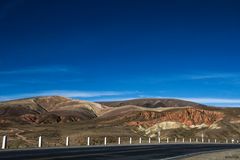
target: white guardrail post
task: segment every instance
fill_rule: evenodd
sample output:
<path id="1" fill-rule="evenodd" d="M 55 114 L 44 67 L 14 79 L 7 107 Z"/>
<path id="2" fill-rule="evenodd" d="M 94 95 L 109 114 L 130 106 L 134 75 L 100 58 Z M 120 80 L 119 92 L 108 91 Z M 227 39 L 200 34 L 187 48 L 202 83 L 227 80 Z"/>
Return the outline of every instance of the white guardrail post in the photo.
<path id="1" fill-rule="evenodd" d="M 139 144 L 143 143 L 142 142 L 142 138 L 140 136 L 139 140 Z"/>
<path id="2" fill-rule="evenodd" d="M 107 137 L 104 137 L 104 144 L 106 147 L 107 143 Z"/>
<path id="3" fill-rule="evenodd" d="M 161 143 L 161 139 L 162 138 L 158 137 L 158 143 Z"/>
<path id="4" fill-rule="evenodd" d="M 1 149 L 6 149 L 7 147 L 7 136 L 5 134 L 2 139 L 2 145 Z"/>
<path id="5" fill-rule="evenodd" d="M 121 143 L 121 137 L 118 137 L 118 145 L 122 144 Z"/>
<path id="6" fill-rule="evenodd" d="M 204 143 L 204 136 L 203 132 L 201 136 L 202 138 L 202 143 Z"/>
<path id="7" fill-rule="evenodd" d="M 167 143 L 169 143 L 169 138 L 167 138 Z"/>
<path id="8" fill-rule="evenodd" d="M 175 141 L 176 144 L 177 142 L 177 138 L 176 137 L 174 141 Z"/>
<path id="9" fill-rule="evenodd" d="M 132 144 L 132 137 L 130 137 L 129 140 L 129 144 Z"/>
<path id="10" fill-rule="evenodd" d="M 191 137 L 189 140 L 190 144 L 192 141 Z"/>
<path id="11" fill-rule="evenodd" d="M 69 137 L 67 135 L 66 140 L 66 147 L 70 146 L 69 145 Z"/>
<path id="12" fill-rule="evenodd" d="M 87 146 L 90 146 L 90 137 L 87 137 Z"/>
<path id="13" fill-rule="evenodd" d="M 151 138 L 149 136 L 149 145 L 151 142 Z"/>
<path id="14" fill-rule="evenodd" d="M 185 141 L 184 137 L 182 140 L 183 144 Z"/>
<path id="15" fill-rule="evenodd" d="M 39 136 L 38 141 L 38 147 L 41 148 L 42 146 L 42 136 Z"/>

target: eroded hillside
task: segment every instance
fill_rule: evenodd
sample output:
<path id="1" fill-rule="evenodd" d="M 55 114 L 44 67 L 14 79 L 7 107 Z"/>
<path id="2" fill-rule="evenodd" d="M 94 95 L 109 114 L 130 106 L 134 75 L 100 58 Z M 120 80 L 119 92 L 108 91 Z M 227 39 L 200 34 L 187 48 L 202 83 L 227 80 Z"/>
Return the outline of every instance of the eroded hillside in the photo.
<path id="1" fill-rule="evenodd" d="M 109 107 L 99 104 L 91 102 L 77 100 L 73 100 L 68 98 L 57 96 L 52 96 L 48 97 L 40 97 L 4 102 L 0 103 L 0 119 L 1 123 L 12 123 L 10 122 L 19 123 L 36 123 L 38 124 L 45 123 L 49 124 L 50 123 L 69 122 L 89 120 L 95 118 L 103 113 L 109 109 Z"/>
<path id="2" fill-rule="evenodd" d="M 61 145 L 64 141 L 64 137 L 69 136 L 73 139 L 71 143 L 76 144 L 85 143 L 85 138 L 89 136 L 93 137 L 95 144 L 102 143 L 103 137 L 108 136 L 112 138 L 109 140 L 115 142 L 117 136 L 127 140 L 130 136 L 134 138 L 140 137 L 156 137 L 160 130 L 162 138 L 179 138 L 183 137 L 188 138 L 200 137 L 203 133 L 208 138 L 218 138 L 223 140 L 228 137 L 240 137 L 240 108 L 224 108 L 210 107 L 192 102 L 177 100 L 161 99 L 161 106 L 159 99 L 142 100 L 124 101 L 123 106 L 118 102 L 113 105 L 107 106 L 108 103 L 101 104 L 87 101 L 75 100 L 58 96 L 51 96 L 49 97 L 39 97 L 10 101 L 4 102 L 0 102 L 0 123 L 1 127 L 0 132 L 1 135 L 9 135 L 10 144 L 14 145 L 21 144 L 32 145 L 36 143 L 37 136 L 42 135 L 48 140 L 51 146 L 55 143 Z M 18 143 L 15 142 L 18 138 Z M 19 143 L 23 141 L 25 143 Z"/>

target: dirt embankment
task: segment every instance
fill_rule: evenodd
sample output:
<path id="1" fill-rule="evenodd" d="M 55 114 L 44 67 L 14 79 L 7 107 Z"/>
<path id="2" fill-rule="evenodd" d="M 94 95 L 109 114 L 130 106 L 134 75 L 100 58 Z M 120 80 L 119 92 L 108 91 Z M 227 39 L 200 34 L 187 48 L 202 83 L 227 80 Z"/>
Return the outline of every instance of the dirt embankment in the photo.
<path id="1" fill-rule="evenodd" d="M 217 122 L 223 119 L 224 115 L 222 112 L 205 110 L 204 109 L 192 108 L 186 108 L 177 110 L 172 110 L 156 113 L 158 112 L 150 112 L 148 111 L 144 112 L 140 112 L 136 115 L 139 117 L 134 119 L 136 120 L 131 121 L 128 123 L 130 126 L 143 125 L 151 126 L 157 123 L 169 121 L 182 123 L 183 124 L 187 126 L 198 125 L 205 124 L 209 126 L 216 122 Z"/>

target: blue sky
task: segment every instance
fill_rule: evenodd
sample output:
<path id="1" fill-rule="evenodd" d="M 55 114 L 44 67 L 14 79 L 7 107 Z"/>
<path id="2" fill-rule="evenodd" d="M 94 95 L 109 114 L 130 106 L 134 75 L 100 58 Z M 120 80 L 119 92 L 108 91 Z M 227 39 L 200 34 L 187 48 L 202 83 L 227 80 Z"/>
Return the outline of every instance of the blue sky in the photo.
<path id="1" fill-rule="evenodd" d="M 158 97 L 181 98 L 206 104 L 222 106 L 240 106 L 240 11 L 240 2 L 236 0 L 195 0 L 168 0 L 164 1 L 134 0 L 104 0 L 100 1 L 96 0 L 64 0 L 52 1 L 42 0 L 2 0 L 0 4 L 0 101 L 35 96 L 58 95 L 94 101 L 115 100 L 150 97 Z"/>

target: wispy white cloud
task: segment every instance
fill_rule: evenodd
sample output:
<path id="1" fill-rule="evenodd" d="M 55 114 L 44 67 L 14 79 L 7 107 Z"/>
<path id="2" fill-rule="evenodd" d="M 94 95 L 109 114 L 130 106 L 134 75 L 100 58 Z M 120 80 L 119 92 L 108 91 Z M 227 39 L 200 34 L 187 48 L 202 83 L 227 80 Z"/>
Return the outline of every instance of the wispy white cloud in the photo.
<path id="1" fill-rule="evenodd" d="M 37 95 L 58 95 L 68 97 L 85 97 L 83 98 L 91 97 L 108 96 L 113 96 L 120 95 L 128 93 L 126 92 L 109 91 L 74 91 L 58 90 L 55 90 L 51 91 L 46 91 L 41 93 L 37 93 Z"/>
<path id="2" fill-rule="evenodd" d="M 125 96 L 127 97 L 123 96 L 125 97 L 120 96 L 116 96 L 114 97 L 107 97 L 93 98 L 92 101 L 98 102 L 102 102 L 106 101 L 104 102 L 111 101 L 121 101 L 130 100 L 140 98 L 142 97 L 136 96 L 128 96 L 130 97 Z"/>
<path id="3" fill-rule="evenodd" d="M 62 83 L 60 84 L 65 83 L 71 83 L 78 82 L 82 82 L 86 81 L 85 79 L 77 78 L 67 78 L 65 79 L 56 79 L 58 80 L 54 79 L 24 79 L 16 81 L 19 83 L 34 84 L 51 84 Z M 13 84 L 17 84 L 15 83 L 17 82 L 13 83 Z"/>
<path id="4" fill-rule="evenodd" d="M 179 99 L 189 100 L 187 101 L 192 101 L 200 103 L 213 104 L 240 104 L 240 99 L 233 99 L 217 98 L 181 98 Z"/>
<path id="5" fill-rule="evenodd" d="M 42 96 L 61 96 L 73 98 L 86 98 L 91 100 L 92 101 L 118 101 L 134 99 L 139 98 L 167 98 L 178 99 L 195 102 L 204 104 L 209 105 L 219 106 L 228 107 L 240 107 L 240 99 L 236 98 L 217 98 L 197 97 L 171 97 L 155 96 L 139 95 L 140 92 L 136 91 L 81 91 L 61 90 L 53 90 L 51 91 L 47 91 L 31 93 L 19 94 L 0 96 L 0 101 L 4 101 L 9 100 L 24 98 Z"/>
<path id="6" fill-rule="evenodd" d="M 235 84 L 239 82 L 240 82 L 240 73 L 217 73 L 211 72 L 213 73 L 197 73 L 179 74 L 174 74 L 176 75 L 168 74 L 166 75 L 144 76 L 144 78 L 140 76 L 138 77 L 130 77 L 118 80 L 118 82 L 123 83 L 128 83 L 126 84 L 132 83 L 149 84 L 168 83 L 186 81 L 194 81 L 203 82 L 207 80 L 221 80 L 221 83 L 224 83 Z"/>
<path id="7" fill-rule="evenodd" d="M 10 75 L 13 74 L 25 74 L 42 73 L 48 73 L 65 72 L 78 72 L 74 70 L 66 67 L 58 66 L 44 66 L 42 67 L 28 68 L 22 69 L 10 70 L 0 71 L 0 74 Z"/>
<path id="8" fill-rule="evenodd" d="M 205 74 L 197 74 L 187 75 L 183 76 L 183 80 L 185 77 L 185 79 L 196 80 L 213 79 L 221 79 L 234 78 L 238 78 L 236 77 L 240 78 L 240 74 L 238 73 L 209 73 Z"/>
<path id="9" fill-rule="evenodd" d="M 83 91 L 65 90 L 49 90 L 51 91 L 46 91 L 30 93 L 18 94 L 8 95 L 4 96 L 0 96 L 0 100 L 2 101 L 4 100 L 8 100 L 24 98 L 40 96 L 61 96 L 75 98 L 83 98 L 100 97 L 115 96 L 126 95 L 135 93 L 137 92 L 123 91 Z"/>
<path id="10" fill-rule="evenodd" d="M 9 97 L 1 96 L 0 97 L 0 101 L 3 101 L 10 100 Z"/>

